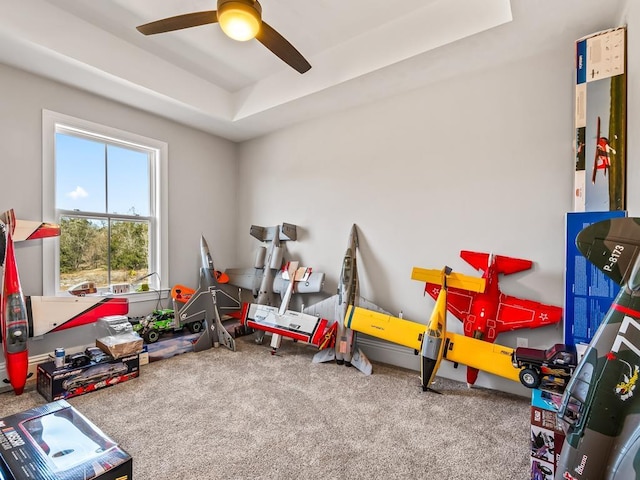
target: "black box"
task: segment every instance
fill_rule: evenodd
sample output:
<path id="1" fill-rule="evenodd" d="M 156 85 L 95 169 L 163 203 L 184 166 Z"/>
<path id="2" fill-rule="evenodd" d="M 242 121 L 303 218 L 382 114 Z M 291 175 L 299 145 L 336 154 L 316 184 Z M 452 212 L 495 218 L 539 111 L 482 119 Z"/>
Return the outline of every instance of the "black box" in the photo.
<path id="1" fill-rule="evenodd" d="M 64 400 L 55 402 L 0 419 L 0 478 L 10 480 L 79 480 L 99 478 L 103 480 L 130 480 L 132 476 L 132 457 L 93 424 Z"/>
<path id="2" fill-rule="evenodd" d="M 37 366 L 37 390 L 47 401 L 51 401 L 73 397 L 122 382 L 139 376 L 139 355 L 135 354 L 118 359 L 96 363 L 92 362 L 88 365 L 77 367 L 66 366 L 61 368 L 56 368 L 54 362 L 47 362 Z"/>

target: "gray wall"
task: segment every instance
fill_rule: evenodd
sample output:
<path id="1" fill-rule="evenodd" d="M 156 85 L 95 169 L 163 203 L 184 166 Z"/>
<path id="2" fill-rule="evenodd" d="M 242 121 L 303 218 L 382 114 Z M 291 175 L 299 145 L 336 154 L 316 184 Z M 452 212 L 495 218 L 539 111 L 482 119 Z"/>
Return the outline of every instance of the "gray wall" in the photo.
<path id="1" fill-rule="evenodd" d="M 93 95 L 4 65 L 0 65 L 0 128 L 2 132 L 3 154 L 0 160 L 2 184 L 0 191 L 0 209 L 13 208 L 20 219 L 31 220 L 42 220 L 42 109 L 50 110 L 157 139 L 169 143 L 169 262 L 170 278 L 163 280 L 170 286 L 178 283 L 197 286 L 200 263 L 200 235 L 207 237 L 217 267 L 223 269 L 234 265 L 236 252 L 234 237 L 238 228 L 236 224 L 237 145 L 231 142 Z M 16 244 L 16 256 L 23 290 L 26 295 L 42 295 L 42 242 L 53 240 L 47 239 Z M 52 350 L 57 346 L 69 347 L 90 344 L 95 337 L 90 326 L 49 335 L 39 341 L 30 342 L 30 353 L 35 355 Z M 154 304 L 130 304 L 130 315 L 144 315 L 154 308 Z"/>
<path id="2" fill-rule="evenodd" d="M 355 222 L 361 230 L 361 294 L 391 312 L 403 311 L 405 318 L 427 323 L 434 301 L 422 295 L 423 285 L 410 279 L 412 267 L 439 268 L 446 264 L 468 275 L 477 273 L 459 257 L 459 250 L 467 249 L 531 259 L 536 263 L 532 270 L 502 278 L 503 292 L 563 306 L 565 258 L 565 214 L 572 209 L 574 48 L 570 40 L 566 45 L 498 67 L 492 67 L 368 105 L 318 119 L 240 145 L 240 176 L 248 187 L 240 199 L 239 256 L 249 256 L 257 243 L 247 235 L 246 226 L 252 223 L 272 225 L 287 221 L 304 228 L 301 240 L 288 246 L 291 256 L 327 274 L 326 292 L 335 291 L 350 225 Z M 561 325 L 500 334 L 498 342 L 515 347 L 519 336 L 527 339 L 529 346 L 544 348 L 563 339 Z M 418 370 L 418 359 L 405 349 L 390 347 L 386 349 L 364 339 L 366 350 L 372 357 Z M 640 202 L 636 189 L 639 179 L 634 162 L 634 143 L 629 144 L 629 212 L 637 215 Z M 526 390 L 512 382 L 481 374 L 476 385 L 526 394 Z M 446 361 L 439 374 L 464 381 L 464 369 L 455 370 Z M 637 76 L 634 61 L 630 61 L 629 86 Z M 629 116 L 629 139 L 634 136 L 634 115 Z M 460 322 L 451 316 L 449 326 L 460 332 Z M 630 113 L 638 101 L 630 87 Z M 636 11 L 629 11 L 627 21 L 638 23 Z M 629 33 L 629 51 L 634 53 L 635 36 Z"/>

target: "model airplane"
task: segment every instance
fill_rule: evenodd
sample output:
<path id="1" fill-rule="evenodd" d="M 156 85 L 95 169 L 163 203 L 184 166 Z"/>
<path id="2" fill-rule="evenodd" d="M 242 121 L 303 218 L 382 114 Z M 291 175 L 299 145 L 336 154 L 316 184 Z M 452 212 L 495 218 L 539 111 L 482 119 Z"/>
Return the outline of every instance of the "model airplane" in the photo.
<path id="1" fill-rule="evenodd" d="M 358 235 L 357 228 L 354 223 L 349 236 L 348 246 L 344 256 L 338 285 L 337 294 L 304 309 L 304 312 L 336 322 L 337 326 L 337 337 L 334 349 L 326 349 L 319 352 L 314 356 L 314 362 L 325 362 L 335 360 L 339 365 L 354 366 L 366 375 L 372 374 L 372 366 L 365 354 L 357 347 L 354 352 L 355 336 L 355 331 L 344 327 L 344 320 L 349 305 L 356 305 L 371 310 L 387 314 L 384 310 L 359 295 L 359 283 L 357 265 Z"/>
<path id="2" fill-rule="evenodd" d="M 593 224 L 579 233 L 575 243 L 581 253 L 606 275 L 623 286 L 599 327 L 566 388 L 558 414 L 566 433 L 556 472 L 556 479 L 625 479 L 640 478 L 640 422 L 640 396 L 637 390 L 640 366 L 640 218 L 616 218 Z"/>
<path id="3" fill-rule="evenodd" d="M 610 167 L 610 154 L 616 154 L 616 150 L 610 146 L 608 138 L 600 136 L 600 124 L 601 120 L 598 115 L 597 120 L 596 147 L 594 163 L 592 175 L 592 183 L 595 184 L 597 171 L 602 170 L 605 178 Z"/>
<path id="4" fill-rule="evenodd" d="M 452 288 L 462 288 L 475 292 L 481 292 L 485 287 L 485 279 L 452 272 L 447 266 L 442 270 L 429 270 L 418 268 L 413 268 L 412 279 L 445 285 L 441 289 L 428 325 L 352 306 L 349 307 L 344 321 L 345 327 L 410 348 L 421 355 L 421 383 L 423 390 L 432 390 L 430 386 L 434 379 L 442 359 L 476 368 L 518 382 L 519 378 L 519 370 L 512 365 L 511 358 L 514 349 L 451 333 L 446 330 L 447 304 L 447 292 Z"/>
<path id="5" fill-rule="evenodd" d="M 532 261 L 509 257 L 461 250 L 460 256 L 476 269 L 483 272 L 482 278 L 486 280 L 486 289 L 482 292 L 475 292 L 451 286 L 448 293 L 447 309 L 462 322 L 465 336 L 493 343 L 499 333 L 522 328 L 535 328 L 557 323 L 562 319 L 562 308 L 507 295 L 501 292 L 499 286 L 499 274 L 507 275 L 532 268 Z M 434 283 L 427 282 L 424 291 L 437 300 L 441 287 Z M 467 383 L 472 386 L 477 379 L 478 369 L 467 368 Z"/>
<path id="6" fill-rule="evenodd" d="M 288 286 L 281 304 L 279 308 L 272 306 L 254 303 L 245 305 L 243 315 L 243 323 L 248 327 L 259 331 L 272 332 L 271 353 L 275 354 L 281 343 L 282 336 L 317 346 L 320 351 L 334 346 L 337 327 L 335 323 L 316 316 L 288 309 L 291 298 L 298 285 L 305 283 L 311 274 L 310 269 L 303 267 L 299 269 L 297 262 L 290 262 L 285 267 L 286 273 L 284 278 L 288 280 Z"/>
<path id="7" fill-rule="evenodd" d="M 208 245 L 205 238 L 201 236 L 200 244 L 201 260 L 200 277 L 198 289 L 179 299 L 174 296 L 174 317 L 175 329 L 192 322 L 203 322 L 206 328 L 194 345 L 194 350 L 199 351 L 207 349 L 218 344 L 226 347 L 233 351 L 236 350 L 235 341 L 222 324 L 222 316 L 227 315 L 234 315 L 241 310 L 241 300 L 239 290 L 223 283 L 227 279 L 225 275 L 215 269 Z"/>
<path id="8" fill-rule="evenodd" d="M 3 283 L 2 296 L 0 302 L 0 326 L 8 380 L 17 396 L 22 394 L 27 380 L 29 360 L 27 342 L 29 334 L 27 308 L 20 284 L 14 249 L 14 237 L 18 223 L 12 209 L 4 213 L 0 226 L 0 251 L 0 263 L 3 267 Z M 40 238 L 59 235 L 60 230 L 49 224 L 39 224 L 39 227 L 24 229 L 20 228 L 15 238 L 22 240 Z M 24 226 L 28 222 L 20 222 Z"/>
<path id="9" fill-rule="evenodd" d="M 278 302 L 274 294 L 284 295 L 289 281 L 282 279 L 282 270 L 284 254 L 284 241 L 295 241 L 297 237 L 297 226 L 283 222 L 282 226 L 264 227 L 252 225 L 250 229 L 250 235 L 262 242 L 270 242 L 271 245 L 267 255 L 267 247 L 260 247 L 253 268 L 237 268 L 224 270 L 231 284 L 251 291 L 255 299 L 254 304 L 271 306 L 275 306 Z M 325 275 L 313 272 L 307 281 L 297 287 L 297 293 L 316 293 L 321 291 Z M 261 344 L 264 338 L 265 330 L 257 330 L 255 339 L 256 343 Z"/>

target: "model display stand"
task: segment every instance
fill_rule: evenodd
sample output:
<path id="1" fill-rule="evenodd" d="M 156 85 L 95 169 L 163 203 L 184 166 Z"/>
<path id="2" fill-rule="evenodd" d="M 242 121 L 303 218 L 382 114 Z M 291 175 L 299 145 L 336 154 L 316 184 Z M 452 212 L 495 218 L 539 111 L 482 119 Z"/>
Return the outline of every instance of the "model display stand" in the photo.
<path id="1" fill-rule="evenodd" d="M 537 389 L 533 389 L 532 394 L 531 419 L 531 478 L 553 478 L 564 441 L 565 437 L 564 433 L 557 421 L 558 406 L 561 400 L 561 395 Z"/>
<path id="2" fill-rule="evenodd" d="M 132 478 L 132 460 L 131 456 L 80 413 L 64 400 L 55 402 L 0 419 L 0 478 L 10 480 L 34 479 L 41 480 L 79 480 L 99 478 L 103 480 L 128 480 Z"/>
<path id="3" fill-rule="evenodd" d="M 37 368 L 37 391 L 48 401 L 70 398 L 120 383 L 139 376 L 139 357 L 138 353 L 125 357 L 97 362 L 92 361 L 85 365 L 77 366 L 66 364 L 60 368 L 56 368 L 55 363 L 51 361 L 40 364 Z"/>

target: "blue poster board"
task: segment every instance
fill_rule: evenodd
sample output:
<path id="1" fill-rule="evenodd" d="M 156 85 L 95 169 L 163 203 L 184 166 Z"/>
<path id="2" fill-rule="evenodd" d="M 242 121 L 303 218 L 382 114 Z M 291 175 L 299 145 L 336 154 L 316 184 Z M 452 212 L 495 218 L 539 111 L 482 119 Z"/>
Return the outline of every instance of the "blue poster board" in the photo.
<path id="1" fill-rule="evenodd" d="M 573 212 L 567 214 L 566 225 L 566 266 L 565 289 L 564 332 L 564 343 L 571 345 L 579 343 L 589 343 L 620 289 L 620 286 L 606 276 L 580 253 L 575 244 L 575 240 L 578 234 L 583 228 L 603 220 L 626 216 L 626 211 L 609 211 L 605 212 Z"/>

